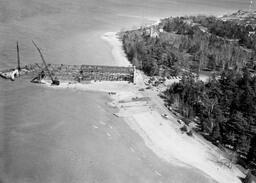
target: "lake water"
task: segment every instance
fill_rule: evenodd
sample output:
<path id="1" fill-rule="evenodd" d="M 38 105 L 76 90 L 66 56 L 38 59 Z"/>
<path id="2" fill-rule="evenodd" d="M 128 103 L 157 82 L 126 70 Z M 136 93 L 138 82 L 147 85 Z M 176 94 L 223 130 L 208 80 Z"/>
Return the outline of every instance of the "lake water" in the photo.
<path id="1" fill-rule="evenodd" d="M 20 80 L 13 82 L 0 80 L 0 182 L 25 183 L 31 182 L 36 183 L 43 182 L 53 183 L 76 182 L 166 182 L 181 183 L 196 182 L 213 182 L 198 171 L 187 168 L 177 167 L 164 163 L 149 150 L 145 146 L 139 137 L 121 120 L 112 116 L 113 109 L 109 109 L 106 104 L 109 99 L 104 93 L 86 92 L 71 90 L 58 90 L 41 87 Z M 16 67 L 16 58 L 15 41 L 20 41 L 22 64 L 28 63 L 41 62 L 38 54 L 31 44 L 31 40 L 35 40 L 43 50 L 48 63 L 116 65 L 111 53 L 111 47 L 100 38 L 106 32 L 128 29 L 152 22 L 156 18 L 179 15 L 198 14 L 211 14 L 218 15 L 228 12 L 249 7 L 249 1 L 233 0 L 143 0 L 53 0 L 0 0 L 0 69 Z M 136 149 L 135 154 L 131 149 Z M 160 172 L 161 176 L 155 172 Z"/>

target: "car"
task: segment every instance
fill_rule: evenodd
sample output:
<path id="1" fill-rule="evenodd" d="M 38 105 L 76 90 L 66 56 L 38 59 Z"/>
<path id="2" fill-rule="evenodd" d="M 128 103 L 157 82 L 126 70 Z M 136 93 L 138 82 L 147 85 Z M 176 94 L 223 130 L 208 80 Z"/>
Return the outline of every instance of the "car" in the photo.
<path id="1" fill-rule="evenodd" d="M 184 124 L 182 120 L 178 119 L 177 122 L 180 124 Z"/>
<path id="2" fill-rule="evenodd" d="M 166 114 L 162 114 L 161 116 L 166 119 L 168 119 L 170 117 Z"/>

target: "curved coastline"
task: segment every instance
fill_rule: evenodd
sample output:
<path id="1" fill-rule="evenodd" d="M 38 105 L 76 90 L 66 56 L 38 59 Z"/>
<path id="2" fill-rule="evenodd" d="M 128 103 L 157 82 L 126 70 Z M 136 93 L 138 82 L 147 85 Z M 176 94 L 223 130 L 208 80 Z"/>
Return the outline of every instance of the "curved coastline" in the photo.
<path id="1" fill-rule="evenodd" d="M 122 44 L 120 40 L 119 41 L 118 36 L 116 32 L 108 32 L 103 35 L 102 36 L 101 38 L 109 44 L 112 48 L 112 55 L 116 63 L 116 66 L 131 66 L 130 62 L 128 61 L 122 48 Z"/>
<path id="2" fill-rule="evenodd" d="M 139 91 L 140 88 L 145 88 L 144 80 L 148 78 L 141 71 L 135 71 L 135 85 L 133 84 L 121 81 L 101 81 L 91 82 L 87 84 L 75 83 L 63 83 L 59 86 L 55 86 L 52 88 L 69 88 L 87 91 L 94 91 L 109 92 L 110 96 L 113 100 L 110 105 L 119 109 L 119 113 L 113 114 L 118 117 L 122 117 L 130 127 L 133 130 L 142 138 L 147 147 L 153 151 L 159 158 L 173 165 L 189 167 L 198 170 L 213 180 L 220 183 L 242 183 L 238 177 L 245 177 L 240 170 L 234 166 L 230 169 L 217 163 L 217 161 L 224 158 L 219 152 L 217 148 L 211 145 L 196 135 L 194 138 L 182 134 L 179 130 L 180 127 L 175 117 L 165 108 L 161 99 L 157 95 L 157 91 L 151 90 L 143 91 Z M 113 57 L 118 66 L 131 66 L 123 51 L 121 41 L 118 40 L 117 33 L 113 32 L 108 32 L 101 37 L 111 45 Z M 170 119 L 165 119 L 160 115 L 163 113 L 170 113 Z M 147 98 L 150 100 L 142 101 L 134 101 L 134 98 Z M 110 94 L 114 92 L 116 94 Z"/>
<path id="3" fill-rule="evenodd" d="M 171 116 L 171 125 L 169 120 L 166 120 L 161 117 L 161 112 L 169 112 L 161 108 L 164 108 L 156 93 L 150 92 L 146 95 L 150 97 L 152 101 L 151 108 L 146 105 L 133 106 L 135 110 L 132 110 L 129 103 L 127 108 L 118 104 L 118 101 L 123 100 L 128 100 L 134 97 L 141 97 L 141 93 L 137 92 L 139 88 L 145 87 L 143 81 L 143 77 L 147 77 L 140 72 L 137 72 L 136 77 L 137 90 L 127 88 L 127 91 L 134 91 L 129 94 L 121 91 L 118 95 L 112 97 L 114 100 L 114 106 L 118 107 L 120 111 L 120 116 L 123 116 L 128 125 L 141 136 L 147 146 L 160 158 L 175 165 L 182 166 L 187 166 L 198 169 L 219 183 L 239 183 L 242 181 L 237 177 L 244 177 L 243 173 L 239 169 L 234 166 L 230 169 L 227 168 L 216 163 L 219 159 L 225 159 L 218 151 L 216 147 L 208 144 L 205 140 L 198 137 L 193 138 L 182 135 L 176 122 L 178 120 L 173 116 Z M 121 62 L 125 60 L 125 61 L 129 62 L 123 52 L 120 40 L 112 38 L 108 40 L 113 48 L 112 53 L 115 59 L 119 58 Z M 107 33 L 104 35 L 112 36 L 118 33 Z M 153 107 L 156 102 L 159 106 L 158 109 Z M 122 55 L 126 58 L 120 58 Z M 165 129 L 161 127 L 165 125 Z M 115 61 L 119 63 L 119 60 Z"/>

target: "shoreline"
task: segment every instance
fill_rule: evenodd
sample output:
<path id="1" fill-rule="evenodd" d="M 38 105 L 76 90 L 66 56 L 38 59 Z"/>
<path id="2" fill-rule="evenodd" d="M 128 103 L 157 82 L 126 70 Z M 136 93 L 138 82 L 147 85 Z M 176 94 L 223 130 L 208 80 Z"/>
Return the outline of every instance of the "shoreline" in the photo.
<path id="1" fill-rule="evenodd" d="M 102 39 L 108 43 L 111 47 L 111 49 L 112 55 L 116 63 L 116 66 L 123 66 L 127 67 L 132 66 L 130 62 L 127 59 L 125 55 L 124 51 L 122 47 L 122 44 L 118 37 L 117 32 L 108 32 L 101 36 L 101 40 Z"/>
<path id="2" fill-rule="evenodd" d="M 184 166 L 196 169 L 208 176 L 215 181 L 222 183 L 240 183 L 238 176 L 242 177 L 244 176 L 240 170 L 234 166 L 230 169 L 217 163 L 220 160 L 226 159 L 219 153 L 217 148 L 211 145 L 209 145 L 205 139 L 200 139 L 196 134 L 194 137 L 190 137 L 180 132 L 179 128 L 181 127 L 178 123 L 176 118 L 169 112 L 163 104 L 163 101 L 157 96 L 157 92 L 152 90 L 138 91 L 142 88 L 145 88 L 144 81 L 146 77 L 142 72 L 136 71 L 135 81 L 136 85 L 122 81 L 110 82 L 112 81 L 90 82 L 89 84 L 73 83 L 63 83 L 59 86 L 53 87 L 54 88 L 69 88 L 87 91 L 93 91 L 108 92 L 112 100 L 113 100 L 109 105 L 118 109 L 119 113 L 113 114 L 117 117 L 122 117 L 132 130 L 134 130 L 143 140 L 148 148 L 152 150 L 158 157 L 166 162 L 179 166 Z M 102 38 L 108 42 L 109 42 L 112 48 L 112 53 L 117 65 L 124 66 L 130 65 L 130 64 L 123 52 L 121 41 L 117 39 L 117 33 L 110 32 L 103 35 Z M 169 115 L 168 119 L 165 119 L 160 115 L 164 113 Z"/>
<path id="3" fill-rule="evenodd" d="M 134 85 L 123 81 L 117 81 L 113 82 L 109 81 L 102 81 L 100 82 L 92 82 L 88 84 L 75 83 L 71 84 L 67 83 L 63 83 L 59 86 L 54 86 L 53 89 L 66 89 L 66 88 L 85 91 L 95 91 L 109 93 L 109 97 L 113 100 L 107 105 L 118 109 L 118 113 L 113 113 L 114 116 L 123 118 L 130 128 L 138 134 L 143 140 L 147 147 L 153 151 L 159 158 L 166 162 L 176 166 L 191 168 L 197 170 L 204 175 L 219 183 L 238 183 L 242 182 L 236 176 L 245 176 L 234 166 L 230 169 L 217 163 L 217 160 L 224 159 L 217 149 L 207 144 L 204 139 L 200 139 L 195 135 L 191 137 L 181 133 L 179 129 L 182 126 L 177 123 L 177 119 L 173 117 L 163 105 L 160 100 L 155 91 L 147 90 L 149 91 L 139 91 L 141 84 Z M 168 114 L 169 119 L 165 119 L 161 116 L 162 112 Z"/>

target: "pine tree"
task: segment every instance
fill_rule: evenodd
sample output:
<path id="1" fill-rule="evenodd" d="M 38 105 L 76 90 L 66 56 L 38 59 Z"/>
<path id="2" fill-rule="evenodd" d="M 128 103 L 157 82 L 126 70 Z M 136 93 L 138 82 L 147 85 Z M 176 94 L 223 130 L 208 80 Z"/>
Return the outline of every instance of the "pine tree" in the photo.
<path id="1" fill-rule="evenodd" d="M 254 162 L 255 166 L 256 164 L 256 135 L 254 135 L 254 136 L 251 140 L 250 147 L 247 157 L 247 161 L 250 162 Z"/>

